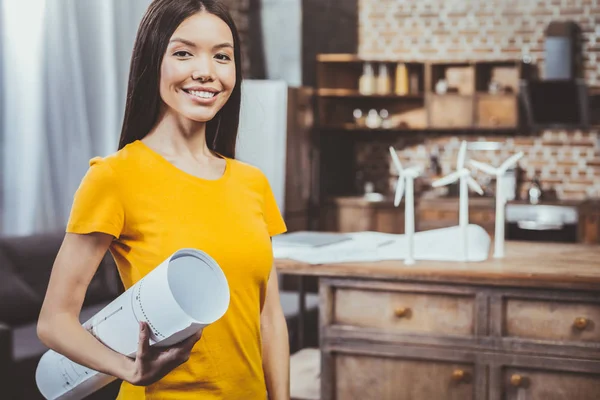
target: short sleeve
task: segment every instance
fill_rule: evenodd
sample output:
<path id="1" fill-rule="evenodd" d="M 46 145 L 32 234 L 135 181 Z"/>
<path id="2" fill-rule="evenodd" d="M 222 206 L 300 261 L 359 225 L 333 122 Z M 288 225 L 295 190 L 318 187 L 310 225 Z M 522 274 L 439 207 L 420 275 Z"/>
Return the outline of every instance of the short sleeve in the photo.
<path id="1" fill-rule="evenodd" d="M 268 179 L 264 176 L 264 211 L 264 217 L 270 237 L 283 233 L 287 231 L 287 227 L 281 214 L 270 185 Z"/>
<path id="2" fill-rule="evenodd" d="M 66 232 L 82 234 L 96 232 L 106 233 L 118 238 L 124 226 L 124 210 L 115 173 L 103 158 L 97 157 L 90 160 L 90 166 L 75 194 Z"/>

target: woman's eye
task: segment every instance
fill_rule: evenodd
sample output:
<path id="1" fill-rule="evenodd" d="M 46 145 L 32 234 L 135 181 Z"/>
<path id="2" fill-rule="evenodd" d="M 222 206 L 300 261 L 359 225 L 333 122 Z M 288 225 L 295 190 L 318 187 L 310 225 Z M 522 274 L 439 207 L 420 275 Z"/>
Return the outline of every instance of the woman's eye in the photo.
<path id="1" fill-rule="evenodd" d="M 226 54 L 217 54 L 216 57 L 217 59 L 222 60 L 226 60 L 228 61 L 232 59 Z"/>
<path id="2" fill-rule="evenodd" d="M 192 54 L 188 53 L 190 52 L 184 51 L 177 51 L 179 52 L 175 52 L 173 55 L 177 57 L 185 57 Z"/>

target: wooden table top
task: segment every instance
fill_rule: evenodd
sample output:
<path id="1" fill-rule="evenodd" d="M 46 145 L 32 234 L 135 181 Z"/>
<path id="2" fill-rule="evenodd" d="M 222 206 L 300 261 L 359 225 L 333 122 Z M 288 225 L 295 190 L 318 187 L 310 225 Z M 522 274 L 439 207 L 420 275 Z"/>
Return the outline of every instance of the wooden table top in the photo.
<path id="1" fill-rule="evenodd" d="M 589 290 L 600 291 L 600 245 L 595 245 L 507 241 L 505 245 L 505 259 L 494 259 L 490 248 L 490 258 L 482 262 L 458 262 L 418 261 L 413 265 L 405 265 L 402 260 L 313 265 L 288 259 L 275 259 L 278 272 L 285 274 L 318 276 L 323 277 L 345 277 L 394 281 L 401 281 L 474 284 L 480 285 Z"/>

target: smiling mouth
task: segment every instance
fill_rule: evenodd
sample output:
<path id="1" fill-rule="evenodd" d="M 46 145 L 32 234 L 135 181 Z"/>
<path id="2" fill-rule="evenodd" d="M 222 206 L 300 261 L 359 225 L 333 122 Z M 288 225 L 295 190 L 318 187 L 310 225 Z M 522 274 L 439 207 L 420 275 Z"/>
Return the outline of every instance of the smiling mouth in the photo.
<path id="1" fill-rule="evenodd" d="M 198 98 L 205 99 L 210 99 L 214 97 L 218 94 L 218 92 L 200 91 L 183 89 L 185 92 Z"/>

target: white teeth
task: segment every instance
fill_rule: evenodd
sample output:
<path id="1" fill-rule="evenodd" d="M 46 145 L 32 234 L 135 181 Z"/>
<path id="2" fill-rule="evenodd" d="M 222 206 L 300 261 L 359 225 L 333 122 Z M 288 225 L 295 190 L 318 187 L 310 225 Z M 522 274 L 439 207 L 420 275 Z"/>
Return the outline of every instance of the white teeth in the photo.
<path id="1" fill-rule="evenodd" d="M 198 91 L 190 90 L 189 93 L 197 97 L 204 98 L 211 98 L 215 96 L 217 94 L 213 92 L 202 91 Z"/>

